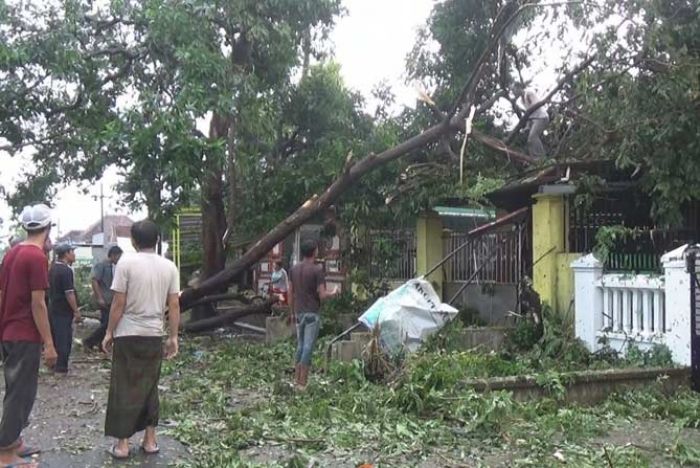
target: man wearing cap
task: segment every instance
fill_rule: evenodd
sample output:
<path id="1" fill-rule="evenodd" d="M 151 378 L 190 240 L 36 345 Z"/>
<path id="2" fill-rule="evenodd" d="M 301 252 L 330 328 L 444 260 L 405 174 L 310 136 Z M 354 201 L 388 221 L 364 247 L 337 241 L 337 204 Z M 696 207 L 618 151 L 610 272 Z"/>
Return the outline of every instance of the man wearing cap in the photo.
<path id="1" fill-rule="evenodd" d="M 37 392 L 38 376 L 43 342 L 45 363 L 49 368 L 55 365 L 57 357 L 51 333 L 45 299 L 45 292 L 48 287 L 48 264 L 44 251 L 51 227 L 51 212 L 46 205 L 40 204 L 24 208 L 20 216 L 20 221 L 27 234 L 27 239 L 15 246 L 6 254 L 0 267 L 0 350 L 4 367 L 5 389 L 2 417 L 0 421 L 0 465 L 25 464 L 21 466 L 33 466 L 22 458 L 34 454 L 38 451 L 26 446 L 21 437 L 22 430 L 27 427 Z"/>
<path id="2" fill-rule="evenodd" d="M 73 331 L 73 322 L 79 322 L 81 318 L 78 306 L 74 282 L 74 273 L 71 267 L 75 260 L 75 254 L 73 246 L 66 244 L 61 244 L 54 249 L 56 259 L 49 272 L 50 323 L 52 335 L 58 356 L 57 362 L 54 371 L 63 374 L 68 373 L 68 363 L 72 347 Z"/>

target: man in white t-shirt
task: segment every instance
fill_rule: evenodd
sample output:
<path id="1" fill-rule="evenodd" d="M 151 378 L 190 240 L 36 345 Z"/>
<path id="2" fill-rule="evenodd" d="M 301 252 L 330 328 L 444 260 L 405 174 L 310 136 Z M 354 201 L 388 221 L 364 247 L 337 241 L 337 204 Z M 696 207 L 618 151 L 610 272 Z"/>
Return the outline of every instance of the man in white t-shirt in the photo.
<path id="1" fill-rule="evenodd" d="M 112 352 L 112 368 L 105 426 L 105 435 L 117 438 L 117 442 L 108 451 L 114 458 L 124 459 L 129 457 L 129 438 L 136 433 L 146 430 L 140 448 L 146 454 L 159 453 L 155 431 L 159 416 L 158 384 L 163 354 L 167 360 L 176 357 L 178 350 L 178 331 L 180 318 L 179 297 L 179 272 L 172 262 L 156 254 L 155 250 L 159 237 L 158 227 L 151 221 L 145 220 L 134 224 L 131 229 L 132 242 L 138 253 L 124 255 L 116 266 L 111 288 L 114 293 L 107 330 L 102 347 L 108 352 Z M 166 307 L 168 311 L 168 336 L 163 347 L 164 317 Z"/>

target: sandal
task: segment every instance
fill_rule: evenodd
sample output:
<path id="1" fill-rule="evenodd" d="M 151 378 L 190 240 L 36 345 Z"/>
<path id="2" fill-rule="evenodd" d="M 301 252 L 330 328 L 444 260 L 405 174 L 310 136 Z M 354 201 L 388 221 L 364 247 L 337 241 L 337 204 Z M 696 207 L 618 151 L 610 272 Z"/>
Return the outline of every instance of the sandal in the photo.
<path id="1" fill-rule="evenodd" d="M 116 444 L 110 447 L 107 451 L 112 457 L 113 458 L 117 460 L 123 460 L 128 459 L 130 454 L 129 455 L 128 451 L 126 455 L 122 455 L 118 454 L 116 448 Z"/>
<path id="2" fill-rule="evenodd" d="M 25 445 L 24 439 L 20 437 L 19 441 L 19 445 L 25 447 L 17 452 L 17 456 L 24 459 L 41 453 L 41 448 Z"/>
<path id="3" fill-rule="evenodd" d="M 13 463 L 6 465 L 2 465 L 3 468 L 36 468 L 40 466 L 37 462 L 24 460 L 25 461 Z"/>
<path id="4" fill-rule="evenodd" d="M 23 449 L 16 454 L 21 458 L 25 458 L 40 454 L 41 453 L 41 449 L 37 447 L 29 446 L 24 445 L 24 449 Z"/>
<path id="5" fill-rule="evenodd" d="M 158 445 L 156 445 L 155 449 L 151 450 L 147 450 L 142 444 L 141 447 L 141 451 L 147 455 L 154 455 L 159 453 L 160 451 L 160 449 Z"/>

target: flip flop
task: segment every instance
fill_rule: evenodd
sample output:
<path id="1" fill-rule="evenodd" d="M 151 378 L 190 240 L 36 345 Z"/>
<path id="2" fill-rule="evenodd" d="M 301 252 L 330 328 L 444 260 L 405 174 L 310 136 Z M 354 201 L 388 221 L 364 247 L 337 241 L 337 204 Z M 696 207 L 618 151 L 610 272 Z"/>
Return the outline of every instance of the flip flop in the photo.
<path id="1" fill-rule="evenodd" d="M 30 460 L 30 461 L 25 460 L 22 462 L 14 463 L 6 465 L 3 465 L 3 468 L 20 468 L 25 467 L 23 468 L 32 467 L 40 467 L 39 463 Z"/>
<path id="2" fill-rule="evenodd" d="M 128 459 L 130 454 L 128 452 L 127 455 L 119 455 L 116 451 L 116 445 L 112 445 L 107 451 L 115 460 L 123 460 Z"/>
<path id="3" fill-rule="evenodd" d="M 157 447 L 153 450 L 147 450 L 142 444 L 141 447 L 141 451 L 147 455 L 155 455 L 159 453 L 160 451 L 160 449 L 158 445 L 155 446 Z"/>
<path id="4" fill-rule="evenodd" d="M 41 449 L 37 447 L 29 446 L 25 446 L 25 448 L 19 452 L 18 453 L 17 455 L 22 458 L 25 458 L 33 456 L 41 453 Z"/>

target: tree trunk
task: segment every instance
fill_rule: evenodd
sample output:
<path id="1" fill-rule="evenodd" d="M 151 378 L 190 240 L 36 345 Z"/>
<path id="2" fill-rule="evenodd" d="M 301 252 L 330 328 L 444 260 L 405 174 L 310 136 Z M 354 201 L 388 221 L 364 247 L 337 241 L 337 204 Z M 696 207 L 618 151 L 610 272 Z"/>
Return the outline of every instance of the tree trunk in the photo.
<path id="1" fill-rule="evenodd" d="M 196 287 L 185 290 L 181 297 L 181 304 L 185 306 L 208 294 L 219 292 L 222 286 L 228 285 L 247 269 L 251 267 L 298 227 L 329 206 L 358 180 L 363 176 L 378 167 L 426 145 L 439 140 L 445 133 L 464 128 L 463 116 L 458 115 L 451 119 L 450 125 L 438 124 L 396 146 L 377 155 L 372 154 L 353 164 L 348 163 L 343 171 L 326 190 L 321 196 L 314 195 L 292 214 L 261 238 L 241 257 L 234 262 L 230 267 L 207 279 Z M 489 146 L 506 153 L 512 160 L 528 163 L 532 162 L 532 158 L 517 151 L 509 149 L 499 140 L 484 135 L 474 131 L 471 137 Z"/>
<path id="2" fill-rule="evenodd" d="M 212 156 L 208 156 L 205 165 L 205 172 L 202 184 L 202 197 L 201 204 L 202 226 L 203 261 L 200 280 L 206 280 L 214 276 L 225 268 L 225 254 L 223 242 L 223 238 L 226 231 L 226 216 L 224 200 L 224 186 L 223 177 L 224 169 L 222 160 Z M 214 112 L 210 125 L 209 139 L 215 140 L 227 136 L 230 120 Z M 196 321 L 216 315 L 215 309 L 207 304 L 194 308 L 191 314 L 191 321 Z M 229 284 L 221 284 L 212 290 L 218 292 L 225 289 Z"/>
<path id="3" fill-rule="evenodd" d="M 223 315 L 204 319 L 188 323 L 183 325 L 182 330 L 189 333 L 196 333 L 216 329 L 230 324 L 243 317 L 256 314 L 269 314 L 271 311 L 272 302 L 268 301 L 261 304 L 251 305 L 237 309 Z"/>
<path id="4" fill-rule="evenodd" d="M 241 194 L 239 191 L 237 168 L 236 126 L 235 118 L 232 115 L 229 119 L 227 134 L 226 181 L 227 204 L 226 215 L 226 222 L 227 228 L 225 236 L 222 241 L 225 252 L 227 252 L 228 242 L 232 235 L 236 225 L 238 213 L 236 207 L 245 201 L 241 199 Z"/>

